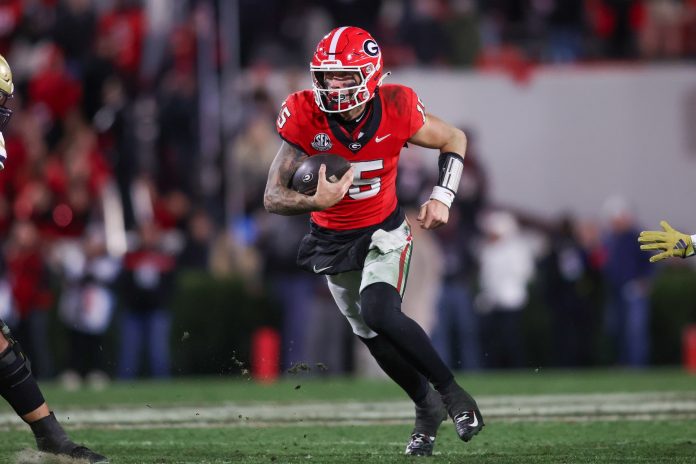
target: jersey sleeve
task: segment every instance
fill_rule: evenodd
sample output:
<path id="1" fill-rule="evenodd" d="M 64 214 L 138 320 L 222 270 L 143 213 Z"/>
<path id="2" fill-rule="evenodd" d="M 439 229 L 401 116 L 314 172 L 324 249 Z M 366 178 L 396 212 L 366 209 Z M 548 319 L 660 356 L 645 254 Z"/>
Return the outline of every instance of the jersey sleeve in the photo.
<path id="1" fill-rule="evenodd" d="M 286 142 L 292 145 L 300 151 L 305 151 L 301 148 L 300 137 L 300 120 L 299 122 L 300 113 L 297 94 L 292 94 L 282 103 L 276 123 L 276 129 L 280 137 Z"/>
<path id="2" fill-rule="evenodd" d="M 408 137 L 409 139 L 425 124 L 426 118 L 424 105 L 416 93 L 412 89 L 408 88 L 410 95 L 410 113 L 408 133 Z"/>

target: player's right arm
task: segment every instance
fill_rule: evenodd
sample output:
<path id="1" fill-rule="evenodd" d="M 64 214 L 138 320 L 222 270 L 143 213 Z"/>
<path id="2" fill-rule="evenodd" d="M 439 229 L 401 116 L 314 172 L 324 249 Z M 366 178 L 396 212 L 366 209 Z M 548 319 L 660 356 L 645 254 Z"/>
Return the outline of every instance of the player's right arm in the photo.
<path id="1" fill-rule="evenodd" d="M 270 167 L 264 195 L 264 207 L 268 212 L 283 215 L 292 215 L 315 211 L 320 211 L 328 208 L 339 202 L 345 195 L 352 183 L 353 177 L 353 168 L 349 169 L 339 181 L 332 183 L 326 179 L 326 167 L 322 164 L 320 168 L 316 193 L 312 196 L 301 194 L 289 188 L 290 181 L 297 166 L 308 156 L 290 144 L 284 141 Z"/>

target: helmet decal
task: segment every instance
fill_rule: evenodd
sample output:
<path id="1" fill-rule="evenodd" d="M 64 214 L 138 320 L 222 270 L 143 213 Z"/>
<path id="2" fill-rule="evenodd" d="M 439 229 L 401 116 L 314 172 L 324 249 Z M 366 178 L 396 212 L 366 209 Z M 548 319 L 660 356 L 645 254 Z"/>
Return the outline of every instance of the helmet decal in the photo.
<path id="1" fill-rule="evenodd" d="M 369 39 L 365 41 L 363 45 L 363 49 L 367 55 L 374 57 L 378 55 L 380 51 L 378 46 L 376 42 L 372 39 Z"/>
<path id="2" fill-rule="evenodd" d="M 334 33 L 329 47 L 328 54 L 330 55 L 334 55 L 337 53 L 336 49 L 340 38 L 343 32 L 343 31 L 347 29 L 347 27 L 339 27 Z"/>

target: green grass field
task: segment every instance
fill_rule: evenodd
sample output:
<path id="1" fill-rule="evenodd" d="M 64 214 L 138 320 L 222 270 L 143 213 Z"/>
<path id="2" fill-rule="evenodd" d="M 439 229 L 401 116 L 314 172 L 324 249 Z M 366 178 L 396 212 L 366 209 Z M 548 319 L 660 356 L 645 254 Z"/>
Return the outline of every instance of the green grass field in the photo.
<path id="1" fill-rule="evenodd" d="M 415 459 L 436 463 L 578 463 L 637 462 L 696 463 L 696 377 L 675 369 L 636 371 L 547 371 L 478 373 L 460 377 L 460 381 L 478 400 L 488 426 L 470 444 L 458 441 L 451 422 L 442 424 L 434 458 L 413 458 L 402 455 L 412 422 L 413 409 L 395 385 L 383 380 L 323 379 L 296 375 L 271 385 L 259 385 L 249 380 L 220 378 L 153 382 L 118 383 L 101 392 L 86 390 L 68 393 L 49 383 L 43 386 L 45 396 L 73 438 L 109 456 L 112 463 L 407 463 Z M 0 463 L 60 462 L 37 455 L 30 432 L 4 403 L 0 408 Z"/>

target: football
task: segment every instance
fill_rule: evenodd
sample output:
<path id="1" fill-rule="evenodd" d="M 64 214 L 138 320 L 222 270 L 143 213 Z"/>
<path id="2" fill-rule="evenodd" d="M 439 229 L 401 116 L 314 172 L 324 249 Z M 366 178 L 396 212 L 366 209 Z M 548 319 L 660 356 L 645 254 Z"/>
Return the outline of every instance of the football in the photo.
<path id="1" fill-rule="evenodd" d="M 321 154 L 311 156 L 303 161 L 298 167 L 291 179 L 290 188 L 300 193 L 307 195 L 314 195 L 318 182 L 319 169 L 321 164 L 326 164 L 326 178 L 331 182 L 336 182 L 347 172 L 351 165 L 349 161 L 339 155 L 331 154 Z"/>

